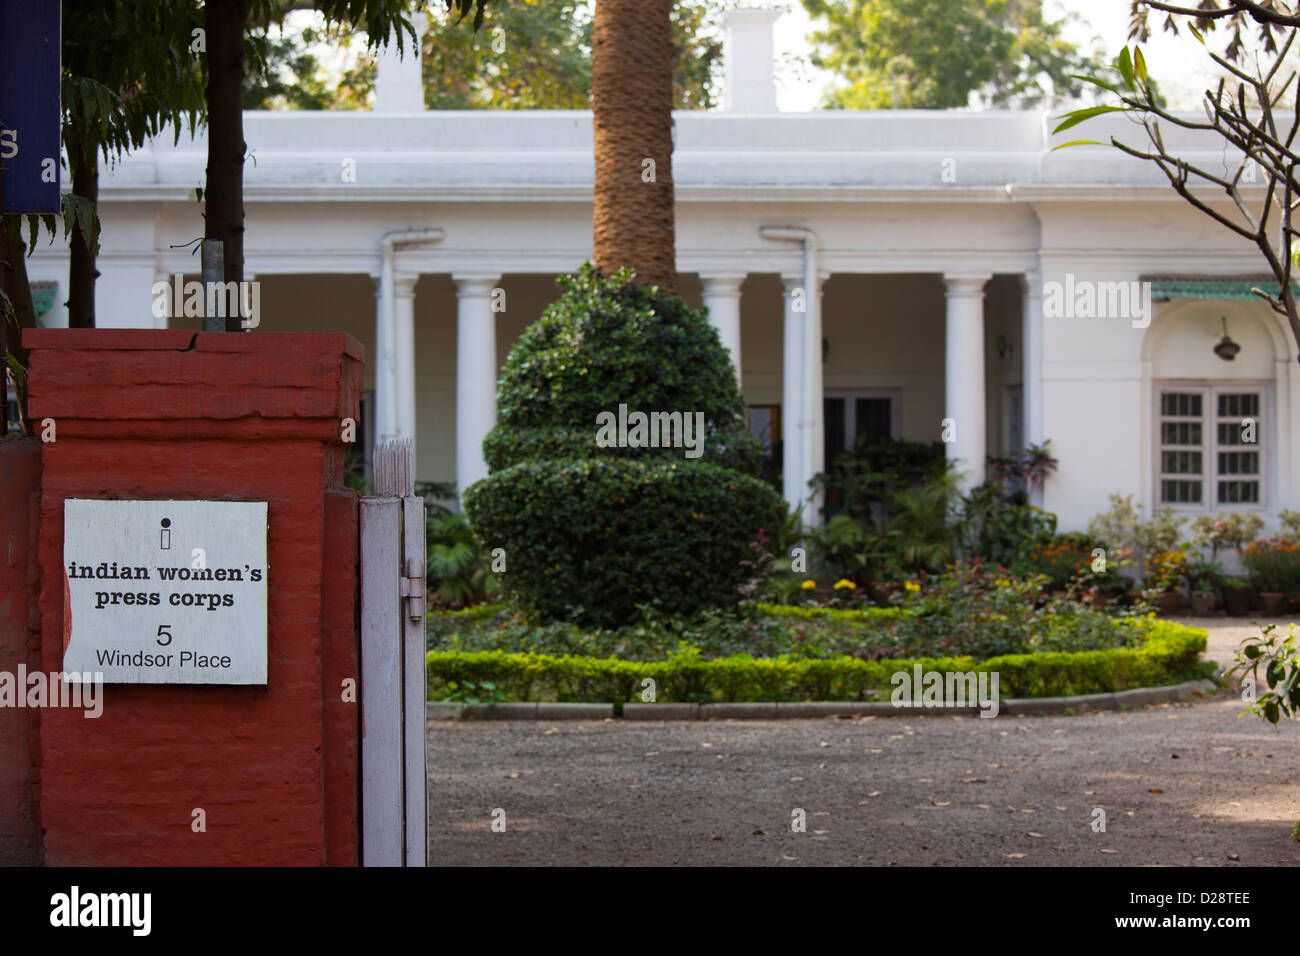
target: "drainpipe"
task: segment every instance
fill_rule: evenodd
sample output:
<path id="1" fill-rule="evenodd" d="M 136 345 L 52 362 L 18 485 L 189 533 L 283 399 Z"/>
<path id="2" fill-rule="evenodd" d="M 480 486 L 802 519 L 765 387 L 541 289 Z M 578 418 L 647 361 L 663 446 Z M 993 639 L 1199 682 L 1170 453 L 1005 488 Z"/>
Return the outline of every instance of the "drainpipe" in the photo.
<path id="1" fill-rule="evenodd" d="M 414 336 L 413 319 L 408 313 L 398 317 L 396 308 L 395 283 L 395 254 L 397 245 L 413 245 L 440 242 L 445 232 L 437 227 L 389 232 L 381 238 L 381 303 L 376 316 L 376 349 L 375 384 L 376 406 L 375 420 L 376 444 L 399 437 L 416 437 L 399 435 L 399 403 L 404 393 L 413 393 L 415 379 L 413 342 Z M 396 350 L 404 345 L 401 355 Z"/>
<path id="2" fill-rule="evenodd" d="M 818 248 L 816 235 L 810 228 L 765 226 L 759 229 L 761 237 L 773 240 L 800 241 L 803 246 L 805 308 L 803 346 L 803 408 L 799 424 L 800 434 L 798 490 L 799 500 L 804 502 L 802 510 L 802 524 L 805 529 L 818 525 L 823 495 L 809 491 L 808 484 L 815 475 L 824 471 L 822 327 L 818 266 Z"/>

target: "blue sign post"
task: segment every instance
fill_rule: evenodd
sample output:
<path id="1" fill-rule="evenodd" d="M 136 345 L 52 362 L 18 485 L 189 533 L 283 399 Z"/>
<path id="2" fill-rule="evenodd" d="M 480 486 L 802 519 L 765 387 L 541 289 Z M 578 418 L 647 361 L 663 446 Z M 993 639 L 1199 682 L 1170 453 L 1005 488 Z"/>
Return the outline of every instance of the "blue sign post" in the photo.
<path id="1" fill-rule="evenodd" d="M 61 121 L 60 79 L 61 53 L 61 5 L 59 0 L 0 0 L 0 168 L 3 172 L 3 214 L 57 214 L 60 210 L 60 143 Z"/>

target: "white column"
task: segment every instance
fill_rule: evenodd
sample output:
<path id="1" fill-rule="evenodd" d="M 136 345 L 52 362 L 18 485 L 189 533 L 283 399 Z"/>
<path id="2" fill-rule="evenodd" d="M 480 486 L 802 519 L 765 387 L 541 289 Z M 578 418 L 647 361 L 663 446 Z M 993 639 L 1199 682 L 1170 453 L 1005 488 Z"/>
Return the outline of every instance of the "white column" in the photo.
<path id="1" fill-rule="evenodd" d="M 392 277 L 390 273 L 386 278 L 374 278 L 376 309 L 376 342 L 374 362 L 375 404 L 375 433 L 372 445 L 377 445 L 396 437 L 395 397 L 396 393 L 393 353 L 393 328 L 391 304 L 385 293 L 386 283 L 391 285 Z M 390 272 L 392 267 L 385 263 L 385 271 Z"/>
<path id="2" fill-rule="evenodd" d="M 501 277 L 493 275 L 458 275 L 453 276 L 458 288 L 458 323 L 456 407 L 456 482 L 458 493 L 488 474 L 482 450 L 483 440 L 496 423 L 496 392 L 497 368 L 495 318 L 492 308 L 492 293 Z"/>
<path id="3" fill-rule="evenodd" d="M 418 276 L 398 272 L 394 281 L 394 302 L 393 355 L 395 394 L 395 415 L 396 437 L 416 440 L 415 338 L 414 323 L 415 287 Z"/>
<path id="4" fill-rule="evenodd" d="M 1022 302 L 1022 396 L 1024 441 L 1026 445 L 1040 445 L 1046 439 L 1043 412 L 1043 351 L 1044 321 L 1042 305 L 1042 280 L 1040 271 L 1034 270 L 1021 276 Z M 1041 506 L 1043 488 L 1040 484 L 1031 494 L 1032 502 Z"/>
<path id="5" fill-rule="evenodd" d="M 946 290 L 945 416 L 954 439 L 945 445 L 949 461 L 955 462 L 957 473 L 963 475 L 959 485 L 965 490 L 983 483 L 986 474 L 985 461 L 987 451 L 984 335 L 984 286 L 992 276 L 988 274 L 944 275 Z"/>
<path id="6" fill-rule="evenodd" d="M 784 304 L 783 401 L 781 411 L 781 437 L 783 445 L 783 495 L 789 505 L 798 507 L 809 492 L 802 482 L 804 471 L 802 458 L 805 393 L 804 374 L 806 364 L 804 360 L 806 297 L 803 292 L 803 276 L 782 276 Z"/>
<path id="7" fill-rule="evenodd" d="M 403 51 L 399 54 L 396 43 L 391 42 L 376 53 L 375 99 L 373 108 L 374 112 L 412 113 L 424 110 L 424 100 L 420 48 L 423 37 L 428 29 L 427 16 L 421 12 L 412 16 L 412 22 L 420 39 L 413 49 L 409 35 L 403 37 Z"/>
<path id="8" fill-rule="evenodd" d="M 739 385 L 742 380 L 741 351 L 741 286 L 745 278 L 743 273 L 701 276 L 703 305 L 708 309 L 709 322 L 717 329 L 724 346 L 729 351 Z"/>

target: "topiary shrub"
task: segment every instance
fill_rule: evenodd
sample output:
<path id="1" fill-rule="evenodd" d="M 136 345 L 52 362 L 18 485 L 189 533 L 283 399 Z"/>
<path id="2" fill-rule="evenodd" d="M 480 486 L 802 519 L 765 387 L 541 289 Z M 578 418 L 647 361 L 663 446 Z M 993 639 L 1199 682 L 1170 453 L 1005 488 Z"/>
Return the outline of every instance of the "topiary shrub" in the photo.
<path id="1" fill-rule="evenodd" d="M 586 264 L 576 276 L 560 278 L 564 293 L 522 336 L 505 363 L 498 393 L 498 425 L 483 443 L 491 474 L 465 491 L 463 503 L 483 547 L 506 550 L 503 590 L 512 603 L 540 619 L 610 626 L 634 620 L 647 605 L 682 615 L 738 600 L 736 588 L 752 574 L 741 563 L 752 557 L 748 545 L 761 529 L 777 529 L 785 513 L 782 498 L 758 477 L 762 448 L 746 431 L 745 408 L 727 353 L 704 313 L 654 287 L 636 286 L 627 270 L 606 279 Z M 678 412 L 704 415 L 703 444 L 698 457 L 688 457 L 686 447 L 602 447 L 598 440 L 598 415 L 618 413 L 621 404 L 630 412 Z"/>

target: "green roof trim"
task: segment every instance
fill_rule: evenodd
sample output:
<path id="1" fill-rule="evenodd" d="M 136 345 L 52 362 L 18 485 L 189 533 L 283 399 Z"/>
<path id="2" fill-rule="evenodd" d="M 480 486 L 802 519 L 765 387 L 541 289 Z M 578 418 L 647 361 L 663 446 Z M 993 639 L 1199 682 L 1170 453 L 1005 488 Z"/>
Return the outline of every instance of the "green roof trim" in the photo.
<path id="1" fill-rule="evenodd" d="M 1259 300 L 1259 296 L 1251 292 L 1253 287 L 1276 295 L 1279 287 L 1275 279 L 1270 276 L 1217 278 L 1200 276 L 1188 277 L 1154 277 L 1150 279 L 1152 300 L 1157 301 L 1167 301 L 1175 298 L 1222 300 Z M 1295 284 L 1296 293 L 1300 296 L 1300 284 Z"/>

